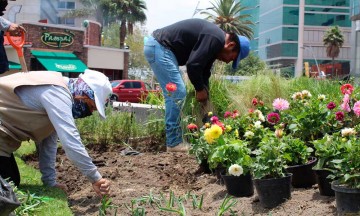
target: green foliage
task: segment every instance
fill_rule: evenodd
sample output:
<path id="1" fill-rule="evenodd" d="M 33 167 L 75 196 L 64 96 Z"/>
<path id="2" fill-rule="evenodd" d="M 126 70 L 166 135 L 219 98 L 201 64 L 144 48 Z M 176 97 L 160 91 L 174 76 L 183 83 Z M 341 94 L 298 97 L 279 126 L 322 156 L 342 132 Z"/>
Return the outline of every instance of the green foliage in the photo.
<path id="1" fill-rule="evenodd" d="M 230 211 L 231 213 L 231 208 L 235 206 L 237 202 L 232 196 L 230 196 L 226 195 L 223 201 L 220 206 L 218 211 L 216 215 L 219 216 L 223 216 L 225 212 Z"/>
<path id="2" fill-rule="evenodd" d="M 113 205 L 112 202 L 111 198 L 107 197 L 108 196 L 103 196 L 101 200 L 101 204 L 99 208 L 99 216 L 106 216 L 108 211 L 111 210 L 115 209 L 115 211 L 114 216 L 118 215 L 117 214 L 117 210 L 118 206 Z"/>
<path id="3" fill-rule="evenodd" d="M 114 48 L 118 48 L 120 47 L 119 42 L 119 26 L 117 23 L 113 23 L 103 27 L 103 46 L 108 47 Z"/>
<path id="4" fill-rule="evenodd" d="M 259 73 L 263 73 L 266 68 L 266 63 L 251 51 L 248 56 L 244 59 L 240 61 L 239 66 L 237 70 L 232 69 L 232 64 L 227 64 L 225 73 L 229 75 L 244 76 L 249 76 L 256 75 Z"/>
<path id="5" fill-rule="evenodd" d="M 360 142 L 358 138 L 354 135 L 349 136 L 341 135 L 345 138 L 342 139 L 342 145 L 340 151 L 344 151 L 340 155 L 340 157 L 331 161 L 335 169 L 330 170 L 334 173 L 328 177 L 330 178 L 337 179 L 339 184 L 345 185 L 346 187 L 360 189 L 360 156 L 359 158 L 360 152 Z"/>
<path id="6" fill-rule="evenodd" d="M 297 138 L 293 138 L 292 136 L 284 136 L 282 139 L 286 146 L 285 145 L 283 156 L 286 161 L 286 164 L 289 166 L 306 164 L 307 163 L 313 149 L 312 148 L 307 146 L 304 141 Z"/>
<path id="7" fill-rule="evenodd" d="M 126 43 L 129 47 L 131 51 L 130 54 L 129 64 L 130 68 L 143 68 L 148 65 L 147 60 L 146 60 L 143 52 L 144 46 L 144 36 L 145 36 L 139 28 L 135 28 L 133 33 L 132 35 L 128 35 L 126 39 Z"/>
<path id="8" fill-rule="evenodd" d="M 215 2 L 211 2 L 213 8 L 209 9 L 211 11 L 205 11 L 200 13 L 207 16 L 206 19 L 218 25 L 222 29 L 226 32 L 232 32 L 241 35 L 243 35 L 251 39 L 253 38 L 253 31 L 251 28 L 254 24 L 250 19 L 250 15 L 243 12 L 249 8 L 241 6 L 241 1 L 231 0 L 216 0 Z"/>
<path id="9" fill-rule="evenodd" d="M 95 144 L 107 145 L 112 144 L 127 143 L 130 138 L 140 137 L 147 136 L 151 135 L 152 138 L 159 139 L 163 138 L 164 128 L 164 124 L 162 118 L 161 119 L 150 116 L 148 121 L 144 124 L 138 123 L 135 117 L 132 112 L 124 112 L 113 110 L 109 107 L 106 111 L 107 120 L 101 120 L 98 114 L 94 114 L 85 118 L 76 120 L 77 127 L 82 137 L 82 140 L 85 145 L 90 143 Z"/>
<path id="10" fill-rule="evenodd" d="M 254 151 L 256 157 L 254 167 L 254 177 L 257 179 L 275 178 L 284 177 L 286 173 L 285 169 L 286 167 L 286 161 L 284 157 L 283 158 L 283 153 L 286 147 L 286 145 L 281 138 L 276 137 L 274 133 L 268 133 L 263 139 L 260 144 L 260 148 Z"/>

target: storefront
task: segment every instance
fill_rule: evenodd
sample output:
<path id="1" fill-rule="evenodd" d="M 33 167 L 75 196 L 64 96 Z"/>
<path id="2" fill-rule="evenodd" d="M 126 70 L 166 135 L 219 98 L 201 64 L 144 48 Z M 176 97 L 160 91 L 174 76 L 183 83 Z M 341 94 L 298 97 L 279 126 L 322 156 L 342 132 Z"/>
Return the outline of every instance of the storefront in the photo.
<path id="1" fill-rule="evenodd" d="M 65 26 L 40 23 L 24 23 L 22 24 L 27 31 L 26 36 L 26 44 L 24 47 L 24 55 L 28 70 L 33 71 L 45 70 L 62 72 L 65 76 L 72 77 L 76 77 L 86 69 L 88 68 L 100 71 L 107 75 L 110 80 L 117 79 L 127 79 L 128 75 L 128 68 L 129 50 L 123 49 L 107 48 L 101 46 L 101 25 L 92 21 L 87 21 L 86 27 L 82 28 L 76 28 Z M 16 53 L 7 44 L 6 48 L 9 60 L 13 66 L 10 65 L 13 70 L 19 69 L 19 62 Z"/>

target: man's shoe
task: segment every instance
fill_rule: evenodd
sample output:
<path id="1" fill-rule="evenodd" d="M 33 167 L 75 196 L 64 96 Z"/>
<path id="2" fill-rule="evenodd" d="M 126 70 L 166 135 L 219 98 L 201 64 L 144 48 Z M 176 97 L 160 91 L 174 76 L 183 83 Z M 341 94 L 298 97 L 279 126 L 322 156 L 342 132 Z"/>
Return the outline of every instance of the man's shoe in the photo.
<path id="1" fill-rule="evenodd" d="M 167 149 L 167 152 L 188 152 L 190 148 L 189 144 L 183 143 L 181 143 L 173 147 L 169 147 L 168 145 Z"/>

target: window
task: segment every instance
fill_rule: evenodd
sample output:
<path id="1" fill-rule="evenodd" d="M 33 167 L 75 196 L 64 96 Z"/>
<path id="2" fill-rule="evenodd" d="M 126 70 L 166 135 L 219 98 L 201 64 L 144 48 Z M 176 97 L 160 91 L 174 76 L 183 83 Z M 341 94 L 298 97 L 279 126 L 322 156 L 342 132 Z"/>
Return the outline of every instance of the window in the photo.
<path id="1" fill-rule="evenodd" d="M 127 89 L 132 88 L 132 82 L 126 82 L 123 84 L 125 86 L 123 87 Z"/>
<path id="2" fill-rule="evenodd" d="M 58 4 L 58 9 L 63 9 L 68 10 L 75 9 L 75 2 L 71 1 L 59 1 Z"/>
<path id="3" fill-rule="evenodd" d="M 58 24 L 68 25 L 73 26 L 75 25 L 75 18 L 68 18 L 58 17 Z"/>
<path id="4" fill-rule="evenodd" d="M 133 82 L 133 88 L 141 88 L 142 87 L 140 82 Z"/>

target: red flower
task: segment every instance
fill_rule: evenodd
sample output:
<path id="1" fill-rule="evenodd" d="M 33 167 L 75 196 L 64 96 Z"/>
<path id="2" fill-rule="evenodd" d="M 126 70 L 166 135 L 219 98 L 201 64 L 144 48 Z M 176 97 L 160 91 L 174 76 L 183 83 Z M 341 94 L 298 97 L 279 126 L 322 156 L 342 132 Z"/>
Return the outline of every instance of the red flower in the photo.
<path id="1" fill-rule="evenodd" d="M 253 98 L 252 101 L 253 106 L 255 106 L 259 103 L 258 102 L 257 98 Z"/>
<path id="2" fill-rule="evenodd" d="M 352 85 L 350 84 L 346 84 L 342 85 L 340 89 L 342 93 L 342 94 L 346 95 L 344 94 L 350 94 L 352 93 L 354 89 Z"/>
<path id="3" fill-rule="evenodd" d="M 264 102 L 263 101 L 259 101 L 260 106 L 264 106 Z"/>
<path id="4" fill-rule="evenodd" d="M 339 111 L 335 113 L 335 116 L 336 120 L 341 121 L 345 120 L 344 119 L 344 115 L 345 116 L 343 112 Z"/>
<path id="5" fill-rule="evenodd" d="M 192 131 L 192 132 L 197 130 L 198 128 L 196 124 L 192 123 L 190 123 L 187 127 L 188 130 Z"/>
<path id="6" fill-rule="evenodd" d="M 248 110 L 249 114 L 250 114 L 254 112 L 254 109 L 250 109 Z"/>
<path id="7" fill-rule="evenodd" d="M 334 109 L 336 106 L 337 105 L 333 102 L 331 102 L 327 104 L 327 108 L 330 110 Z"/>
<path id="8" fill-rule="evenodd" d="M 270 124 L 274 125 L 280 121 L 280 115 L 277 113 L 273 112 L 269 114 L 268 113 L 267 119 Z"/>
<path id="9" fill-rule="evenodd" d="M 175 83 L 171 83 L 171 82 L 167 84 L 166 83 L 166 87 L 167 91 L 172 92 L 176 91 L 177 87 Z"/>

